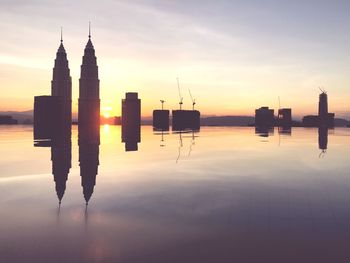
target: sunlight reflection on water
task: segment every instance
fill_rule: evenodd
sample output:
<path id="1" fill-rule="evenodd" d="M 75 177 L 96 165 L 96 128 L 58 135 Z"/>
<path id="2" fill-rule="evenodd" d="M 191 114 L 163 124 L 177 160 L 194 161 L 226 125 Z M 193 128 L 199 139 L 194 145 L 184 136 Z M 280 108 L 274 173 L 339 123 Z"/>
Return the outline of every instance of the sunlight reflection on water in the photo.
<path id="1" fill-rule="evenodd" d="M 142 127 L 141 140 L 136 151 L 125 152 L 125 147 L 121 140 L 120 126 L 101 126 L 98 173 L 89 205 L 85 208 L 78 158 L 77 128 L 73 125 L 72 140 L 72 161 L 60 209 L 58 202 L 52 171 L 51 151 L 49 147 L 33 147 L 32 129 L 28 126 L 0 127 L 1 156 L 0 165 L 0 200 L 1 222 L 0 251 L 4 262 L 87 262 L 230 262 L 234 261 L 253 262 L 264 259 L 268 262 L 296 262 L 300 259 L 321 262 L 340 262 L 349 256 L 346 248 L 350 238 L 350 181 L 349 177 L 350 129 L 335 129 L 328 132 L 327 141 L 314 129 L 295 128 L 286 133 L 277 130 L 256 134 L 254 128 L 203 128 L 197 133 L 154 133 L 151 127 Z"/>

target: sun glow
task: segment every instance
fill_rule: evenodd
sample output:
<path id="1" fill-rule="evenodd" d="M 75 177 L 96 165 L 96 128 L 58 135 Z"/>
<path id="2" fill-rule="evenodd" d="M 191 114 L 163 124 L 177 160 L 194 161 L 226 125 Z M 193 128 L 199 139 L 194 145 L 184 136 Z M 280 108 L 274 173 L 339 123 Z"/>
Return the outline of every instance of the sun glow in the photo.
<path id="1" fill-rule="evenodd" d="M 108 106 L 104 107 L 102 107 L 102 115 L 106 118 L 110 118 L 111 116 L 110 112 L 112 111 L 112 107 Z"/>
<path id="2" fill-rule="evenodd" d="M 109 133 L 110 129 L 110 126 L 107 124 L 103 125 L 104 134 L 105 133 Z"/>

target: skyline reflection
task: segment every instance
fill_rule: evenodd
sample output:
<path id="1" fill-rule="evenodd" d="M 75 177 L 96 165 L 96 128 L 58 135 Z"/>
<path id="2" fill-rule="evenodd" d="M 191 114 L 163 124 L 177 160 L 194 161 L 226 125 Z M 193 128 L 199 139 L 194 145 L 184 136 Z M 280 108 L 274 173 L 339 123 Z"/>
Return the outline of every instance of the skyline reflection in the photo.
<path id="1" fill-rule="evenodd" d="M 87 205 L 93 193 L 96 182 L 96 177 L 98 173 L 99 162 L 100 132 L 96 125 L 84 127 L 84 129 L 80 126 L 78 134 L 79 142 L 79 161 L 81 181 L 81 185 L 83 189 L 83 195 Z M 60 205 L 66 189 L 66 184 L 68 180 L 69 173 L 72 166 L 72 150 L 71 133 L 66 129 L 62 129 L 59 136 L 55 136 L 49 141 L 35 141 L 34 147 L 51 147 L 52 174 L 54 179 L 56 193 Z M 196 140 L 198 140 L 200 131 L 190 130 L 169 132 L 165 131 L 153 130 L 153 136 L 158 137 L 160 136 L 159 147 L 165 147 L 167 143 L 166 136 L 177 136 L 177 147 L 175 160 L 177 164 L 182 159 L 186 159 L 190 157 L 192 152 L 195 148 Z M 318 147 L 321 151 L 318 157 L 324 157 L 328 148 L 328 128 L 318 128 Z M 274 129 L 255 129 L 256 134 L 263 137 L 274 137 Z M 115 126 L 99 127 L 104 130 L 104 136 L 114 136 Z M 277 129 L 279 135 L 283 135 L 292 136 L 292 129 L 285 130 Z M 139 133 L 130 135 L 130 138 L 141 138 Z M 283 146 L 280 136 L 278 145 Z M 133 139 L 127 142 L 134 144 L 135 140 Z"/>
<path id="2" fill-rule="evenodd" d="M 239 261 L 257 262 L 265 252 L 281 259 L 285 253 L 293 254 L 296 249 L 306 258 L 311 257 L 322 263 L 323 254 L 344 255 L 347 236 L 350 195 L 347 157 L 350 153 L 349 141 L 350 129 L 335 129 L 328 132 L 327 155 L 319 160 L 319 129 L 293 128 L 291 135 L 280 135 L 276 132 L 262 143 L 260 137 L 254 135 L 254 127 L 203 127 L 200 132 L 171 133 L 164 135 L 165 148 L 160 146 L 162 134 L 154 134 L 152 127 L 141 126 L 142 142 L 138 151 L 131 154 L 125 152 L 124 144 L 120 142 L 121 127 L 110 125 L 107 133 L 101 125 L 101 140 L 83 140 L 81 132 L 73 125 L 71 144 L 71 166 L 61 209 L 57 218 L 57 199 L 51 173 L 50 151 L 46 148 L 33 147 L 32 128 L 17 126 L 1 130 L 0 142 L 7 147 L 0 149 L 3 156 L 0 162 L 4 174 L 0 178 L 0 207 L 3 218 L 0 227 L 2 234 L 0 238 L 1 248 L 13 247 L 22 254 L 9 251 L 1 256 L 7 262 L 22 262 L 30 255 L 35 262 L 84 262 L 88 256 L 98 256 L 103 262 L 153 262 L 185 262 L 197 256 L 196 251 L 203 249 L 216 257 L 220 255 Z M 240 247 L 231 247 L 232 242 L 246 246 L 251 244 L 260 248 L 255 256 Z M 86 196 L 91 195 L 88 210 L 84 207 L 82 185 L 83 180 L 89 181 L 86 185 Z M 65 251 L 59 259 L 47 259 L 57 250 Z M 59 160 L 62 153 L 70 150 L 68 145 L 66 149 L 55 150 L 55 160 Z M 82 167 L 93 174 L 83 179 Z M 201 262 L 215 262 L 214 258 L 201 257 Z M 182 145 L 179 161 L 175 163 L 181 141 Z M 272 253 L 278 243 L 280 254 Z M 102 246 L 98 251 L 92 249 L 95 245 Z M 298 262 L 298 257 L 291 257 L 292 262 Z M 22 160 L 21 167 L 13 160 Z M 64 162 L 68 166 L 68 157 Z"/>

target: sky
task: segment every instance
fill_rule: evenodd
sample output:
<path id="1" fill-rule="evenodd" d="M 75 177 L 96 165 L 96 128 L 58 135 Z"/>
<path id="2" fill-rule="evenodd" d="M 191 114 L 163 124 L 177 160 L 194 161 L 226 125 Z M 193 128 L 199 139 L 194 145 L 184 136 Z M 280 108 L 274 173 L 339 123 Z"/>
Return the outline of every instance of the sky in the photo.
<path id="1" fill-rule="evenodd" d="M 339 117 L 350 117 L 350 1 L 331 0 L 327 1 L 299 0 L 290 1 L 280 0 L 271 1 L 257 0 L 203 0 L 199 1 L 179 0 L 144 0 L 124 1 L 112 0 L 58 1 L 36 0 L 0 0 L 0 82 L 1 86 L 0 111 L 24 111 L 33 109 L 34 95 L 49 95 L 55 55 L 60 42 L 60 29 L 62 25 L 64 45 L 67 52 L 72 79 L 73 99 L 73 111 L 77 112 L 80 68 L 84 48 L 88 39 L 88 24 L 91 20 L 92 39 L 96 52 L 100 82 L 101 112 L 119 116 L 121 111 L 121 100 L 127 92 L 138 92 L 142 102 L 142 116 L 151 116 L 153 109 L 160 108 L 160 100 L 165 100 L 165 108 L 177 110 L 179 98 L 176 78 L 179 77 L 181 95 L 184 99 L 184 108 L 192 108 L 189 88 L 196 101 L 196 108 L 200 110 L 202 115 L 254 115 L 254 109 L 262 106 L 279 107 L 278 96 L 282 107 L 291 107 L 295 118 L 305 115 L 317 113 L 319 88 L 325 89 L 329 96 L 329 109 Z"/>

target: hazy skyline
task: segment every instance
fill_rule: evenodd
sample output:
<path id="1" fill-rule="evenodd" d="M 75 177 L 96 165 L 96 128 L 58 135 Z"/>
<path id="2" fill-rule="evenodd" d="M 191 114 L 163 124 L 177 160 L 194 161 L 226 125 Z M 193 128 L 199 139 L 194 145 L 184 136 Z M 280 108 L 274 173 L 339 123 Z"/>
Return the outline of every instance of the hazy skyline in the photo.
<path id="1" fill-rule="evenodd" d="M 0 110 L 28 110 L 33 109 L 33 96 L 50 94 L 50 88 L 55 55 L 59 45 L 61 25 L 63 29 L 64 46 L 67 52 L 72 79 L 73 101 L 73 112 L 77 111 L 78 90 L 81 60 L 88 37 L 88 21 L 92 21 L 92 40 L 95 47 L 99 72 L 102 114 L 107 106 L 112 108 L 111 115 L 120 115 L 122 99 L 126 91 L 137 91 L 142 101 L 142 116 L 150 116 L 153 109 L 160 108 L 160 99 L 166 99 L 165 108 L 178 109 L 178 95 L 176 77 L 179 76 L 184 100 L 184 108 L 192 108 L 187 88 L 190 88 L 203 115 L 253 115 L 255 108 L 266 105 L 277 109 L 279 95 L 283 107 L 292 107 L 294 116 L 317 113 L 319 86 L 327 90 L 329 95 L 329 110 L 339 117 L 350 116 L 350 58 L 349 54 L 350 40 L 350 3 L 346 1 L 212 1 L 118 1 L 29 1 L 0 1 L 1 5 L 0 79 L 2 86 L 2 94 L 0 100 Z"/>

